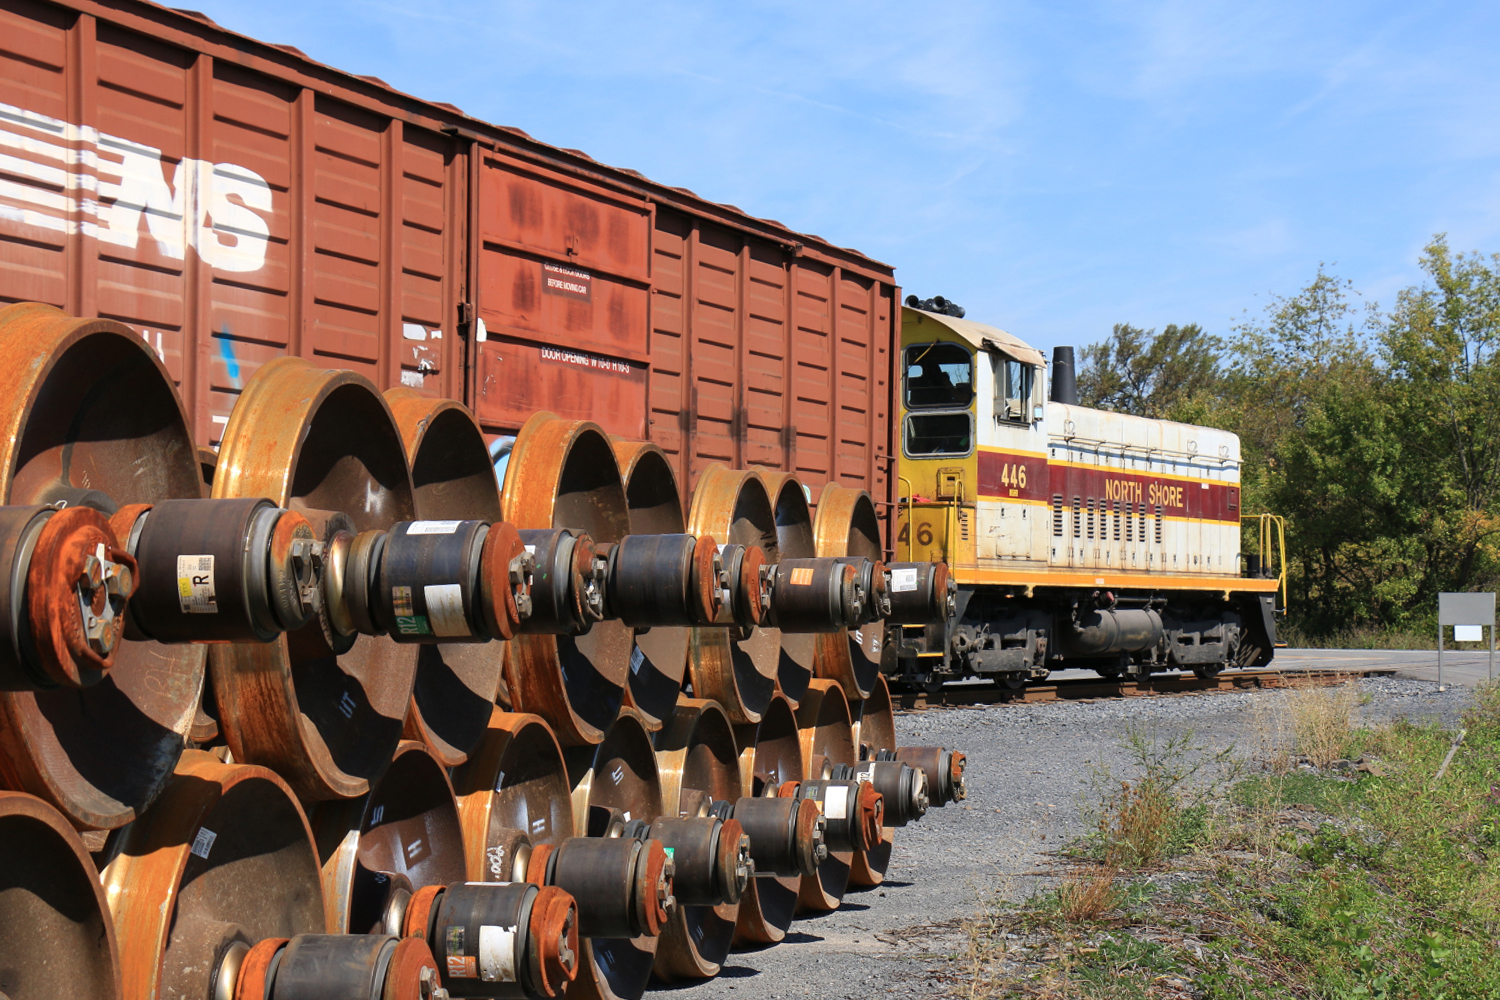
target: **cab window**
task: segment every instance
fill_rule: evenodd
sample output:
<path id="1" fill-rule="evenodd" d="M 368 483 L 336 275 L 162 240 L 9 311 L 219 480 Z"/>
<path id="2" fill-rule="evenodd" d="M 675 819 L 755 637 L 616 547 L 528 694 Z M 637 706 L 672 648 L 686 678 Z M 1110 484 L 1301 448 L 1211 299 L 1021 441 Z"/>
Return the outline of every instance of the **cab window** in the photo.
<path id="1" fill-rule="evenodd" d="M 913 409 L 967 407 L 973 402 L 973 358 L 968 349 L 950 342 L 908 346 L 905 351 L 905 386 L 906 408 Z"/>
<path id="2" fill-rule="evenodd" d="M 994 403 L 994 413 L 997 421 L 1028 423 L 1031 418 L 1031 401 L 1036 368 L 998 353 L 991 353 L 991 359 L 994 371 L 995 398 Z"/>
<path id="3" fill-rule="evenodd" d="M 973 449 L 973 414 L 967 411 L 908 415 L 905 422 L 905 450 L 908 457 L 960 456 L 969 454 Z"/>

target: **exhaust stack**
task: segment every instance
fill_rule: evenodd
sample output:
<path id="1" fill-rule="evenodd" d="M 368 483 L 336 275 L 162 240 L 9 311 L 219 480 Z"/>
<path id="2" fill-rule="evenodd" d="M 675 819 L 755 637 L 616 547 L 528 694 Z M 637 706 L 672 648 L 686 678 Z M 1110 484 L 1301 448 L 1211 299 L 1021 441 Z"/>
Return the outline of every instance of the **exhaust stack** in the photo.
<path id="1" fill-rule="evenodd" d="M 1077 390 L 1074 351 L 1073 346 L 1059 346 L 1054 348 L 1052 367 L 1050 401 L 1069 405 L 1078 405 L 1079 400 Z"/>

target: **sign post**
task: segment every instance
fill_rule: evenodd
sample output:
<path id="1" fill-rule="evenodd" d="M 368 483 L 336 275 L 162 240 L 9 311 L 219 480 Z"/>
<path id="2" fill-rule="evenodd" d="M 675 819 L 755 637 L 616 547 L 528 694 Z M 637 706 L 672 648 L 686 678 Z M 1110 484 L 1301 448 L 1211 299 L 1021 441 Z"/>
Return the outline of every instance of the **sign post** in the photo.
<path id="1" fill-rule="evenodd" d="M 1489 632 L 1489 675 L 1492 680 L 1494 675 L 1495 623 L 1495 613 L 1496 601 L 1494 592 L 1476 593 L 1439 593 L 1438 651 L 1438 688 L 1443 691 L 1442 672 L 1444 647 L 1443 640 L 1443 630 L 1445 626 L 1455 626 L 1455 641 L 1478 641 L 1484 633 L 1472 637 L 1459 630 L 1487 628 Z"/>

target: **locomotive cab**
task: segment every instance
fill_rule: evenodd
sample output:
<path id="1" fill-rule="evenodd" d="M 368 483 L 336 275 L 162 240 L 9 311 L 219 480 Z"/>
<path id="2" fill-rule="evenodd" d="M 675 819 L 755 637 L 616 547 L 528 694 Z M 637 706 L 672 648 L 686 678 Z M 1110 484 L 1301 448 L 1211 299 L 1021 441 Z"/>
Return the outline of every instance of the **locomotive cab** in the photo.
<path id="1" fill-rule="evenodd" d="M 909 305 L 903 309 L 900 385 L 901 457 L 894 554 L 897 560 L 945 560 L 958 586 L 957 615 L 943 626 L 892 627 L 883 667 L 896 681 L 934 687 L 949 679 L 984 675 L 1013 688 L 1063 667 L 1085 667 L 1108 677 L 1180 668 L 1208 676 L 1225 667 L 1268 663 L 1274 643 L 1272 581 L 1239 575 L 1239 442 L 1230 432 L 1081 407 L 1067 387 L 1046 398 L 1046 359 L 1041 352 L 997 328 Z"/>

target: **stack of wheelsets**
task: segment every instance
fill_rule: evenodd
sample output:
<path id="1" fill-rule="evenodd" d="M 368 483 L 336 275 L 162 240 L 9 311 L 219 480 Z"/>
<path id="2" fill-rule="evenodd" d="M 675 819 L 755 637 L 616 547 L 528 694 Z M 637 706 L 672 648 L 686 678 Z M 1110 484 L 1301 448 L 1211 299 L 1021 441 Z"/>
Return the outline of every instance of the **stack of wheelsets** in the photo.
<path id="1" fill-rule="evenodd" d="M 779 942 L 797 912 L 836 909 L 848 887 L 882 881 L 897 828 L 963 795 L 963 754 L 936 747 L 898 748 L 880 657 L 885 622 L 943 622 L 953 594 L 942 564 L 883 564 L 875 509 L 865 492 L 826 485 L 813 518 L 802 484 L 786 473 L 705 469 L 685 513 L 668 460 L 655 444 L 611 439 L 596 425 L 537 413 L 520 432 L 499 488 L 482 433 L 465 407 L 287 357 L 264 365 L 243 389 L 216 453 L 195 446 L 167 367 L 128 327 L 24 304 L 0 310 L 0 476 L 0 831 L 0 993 L 7 997 L 237 998 L 640 997 L 651 981 L 714 976 L 735 942 Z"/>

